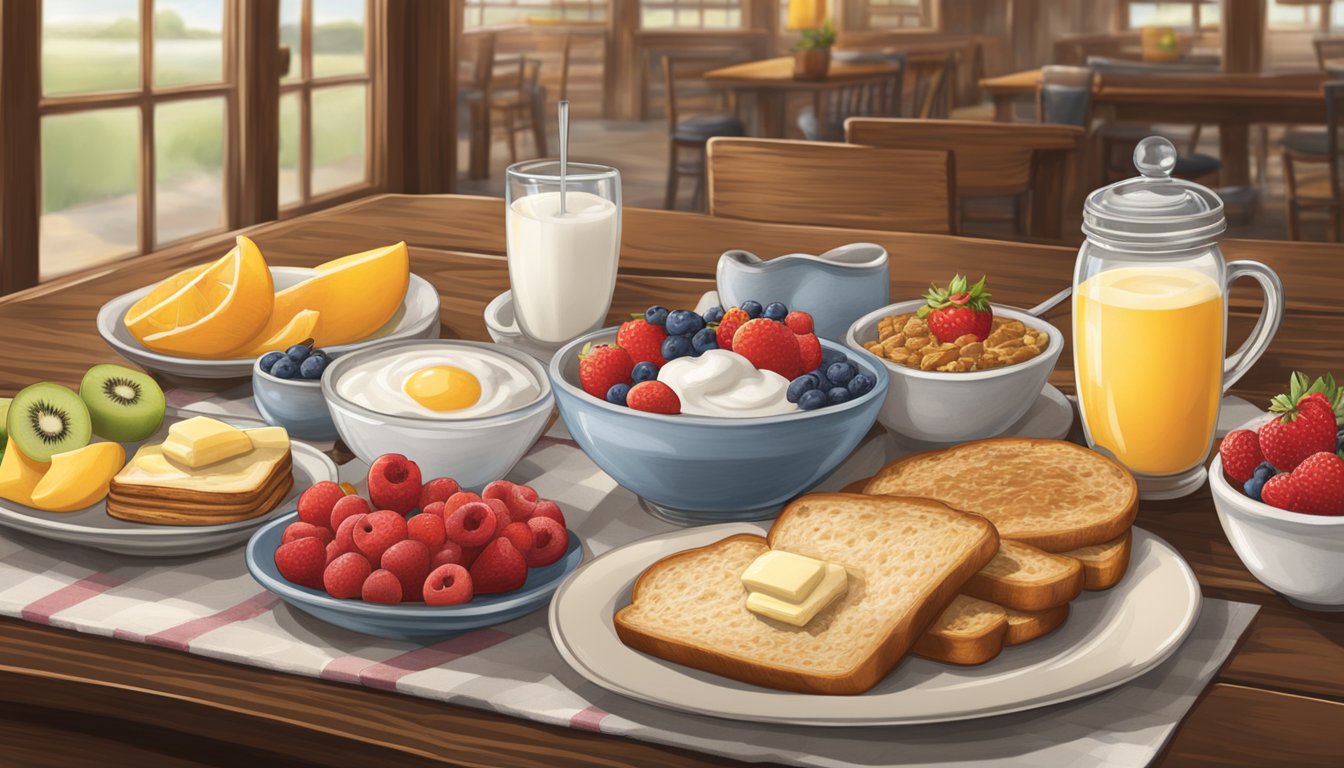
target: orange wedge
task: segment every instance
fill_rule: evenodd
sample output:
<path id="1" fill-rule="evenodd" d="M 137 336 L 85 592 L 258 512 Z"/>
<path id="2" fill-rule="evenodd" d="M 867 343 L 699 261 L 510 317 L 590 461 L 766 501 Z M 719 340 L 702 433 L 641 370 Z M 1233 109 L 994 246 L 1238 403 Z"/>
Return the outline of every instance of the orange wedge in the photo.
<path id="1" fill-rule="evenodd" d="M 271 351 L 283 351 L 294 345 L 313 337 L 313 333 L 321 314 L 315 310 L 304 310 L 293 316 L 289 323 L 274 334 L 259 341 L 255 341 L 241 352 L 234 354 L 235 357 L 248 357 L 259 356 Z"/>
<path id="2" fill-rule="evenodd" d="M 354 342 L 368 337 L 388 322 L 403 302 L 409 283 L 409 261 L 406 243 L 400 243 L 339 258 L 316 267 L 314 276 L 275 294 L 270 324 L 257 337 L 274 338 L 300 313 L 306 310 L 317 311 L 320 316 L 310 335 L 318 347 Z"/>
<path id="3" fill-rule="evenodd" d="M 236 247 L 219 260 L 191 278 L 156 305 L 126 319 L 127 326 L 145 346 L 156 351 L 185 357 L 213 359 L 228 357 L 258 336 L 270 321 L 275 297 L 271 274 L 259 249 L 249 238 L 238 236 Z M 146 332 L 164 325 L 168 328 Z"/>
<path id="4" fill-rule="evenodd" d="M 126 316 L 125 323 L 138 340 L 150 334 L 172 329 L 178 325 L 178 314 L 184 308 L 182 304 L 192 301 L 184 298 L 180 301 L 168 301 L 176 295 L 186 296 L 184 289 L 214 264 L 206 263 L 186 269 L 160 283 L 131 307 Z"/>

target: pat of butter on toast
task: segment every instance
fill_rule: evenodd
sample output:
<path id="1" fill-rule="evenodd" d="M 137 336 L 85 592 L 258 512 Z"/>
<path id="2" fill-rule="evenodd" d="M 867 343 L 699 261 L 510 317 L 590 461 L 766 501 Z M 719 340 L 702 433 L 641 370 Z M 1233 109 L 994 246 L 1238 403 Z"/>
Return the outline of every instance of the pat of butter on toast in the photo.
<path id="1" fill-rule="evenodd" d="M 795 626 L 804 627 L 824 608 L 846 591 L 848 580 L 847 571 L 841 566 L 827 562 L 823 568 L 824 572 L 820 581 L 801 601 L 788 601 L 760 591 L 754 591 L 749 594 L 746 605 L 748 609 L 757 614 Z M 762 557 L 777 552 L 773 550 Z"/>
<path id="2" fill-rule="evenodd" d="M 247 434 L 233 426 L 208 417 L 198 416 L 172 425 L 162 447 L 163 454 L 180 464 L 192 469 L 197 469 L 246 454 L 253 449 L 253 441 Z"/>

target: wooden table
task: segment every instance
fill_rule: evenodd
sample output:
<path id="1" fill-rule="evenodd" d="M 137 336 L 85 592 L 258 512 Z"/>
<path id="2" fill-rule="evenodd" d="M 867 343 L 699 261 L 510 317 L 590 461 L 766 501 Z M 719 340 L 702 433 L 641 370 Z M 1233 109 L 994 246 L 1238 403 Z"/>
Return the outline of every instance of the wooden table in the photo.
<path id="1" fill-rule="evenodd" d="M 555 728 L 398 694 L 292 676 L 122 641 L 0 619 L 0 763 L 7 765 L 235 766 L 239 764 L 361 766 L 731 766 L 731 761 L 580 731 Z M 1207 490 L 1180 501 L 1142 504 L 1137 523 L 1175 545 L 1195 570 L 1206 596 L 1257 603 L 1263 607 L 1236 650 L 1191 711 L 1158 761 L 1162 765 L 1249 765 L 1340 766 L 1344 753 L 1344 614 L 1309 613 L 1292 606 L 1253 579 L 1235 556 L 1216 521 Z M 768 256 L 795 251 L 817 252 L 844 242 L 863 240 L 882 244 L 894 255 L 892 297 L 911 297 L 953 272 L 991 275 L 996 301 L 1030 307 L 1069 283 L 1075 252 L 1066 248 L 931 235 L 760 224 L 685 213 L 626 209 L 622 261 L 610 321 L 650 305 L 689 306 L 712 285 L 717 256 L 729 246 Z M 401 239 L 410 243 L 413 269 L 440 289 L 443 336 L 483 339 L 483 306 L 507 287 L 503 202 L 493 198 L 382 196 L 248 230 L 274 265 L 312 266 L 331 257 Z M 0 394 L 40 378 L 74 385 L 90 363 L 119 361 L 97 336 L 93 321 L 100 305 L 116 295 L 223 253 L 232 237 L 217 235 L 0 298 Z M 1340 245 L 1229 240 L 1226 257 L 1264 260 L 1281 274 L 1288 299 L 1288 314 L 1270 352 L 1233 390 L 1258 402 L 1279 390 L 1293 368 L 1324 372 L 1344 358 L 1344 271 L 1339 270 Z M 1229 345 L 1247 334 L 1258 307 L 1249 290 L 1233 292 Z M 1071 388 L 1067 350 L 1053 381 Z M 1068 303 L 1050 312 L 1050 321 L 1067 329 Z"/>
<path id="2" fill-rule="evenodd" d="M 881 80 L 900 70 L 899 64 L 883 61 L 867 61 L 849 62 L 832 59 L 826 79 L 800 80 L 793 77 L 793 57 L 779 57 L 733 65 L 707 72 L 702 76 L 709 85 L 731 89 L 748 108 L 753 136 L 783 138 L 791 132 L 787 119 L 787 102 L 790 94 L 805 93 L 817 98 L 821 92 L 854 84 Z"/>
<path id="3" fill-rule="evenodd" d="M 1324 124 L 1325 106 L 1321 85 L 1327 77 L 1321 72 L 1259 75 L 1215 73 L 1192 75 L 1104 76 L 1094 93 L 1094 106 L 1105 111 L 1110 119 L 1135 122 L 1219 125 L 1221 169 L 1220 184 L 1224 186 L 1243 186 L 1249 184 L 1249 126 L 1255 124 Z M 1014 100 L 1034 96 L 1040 80 L 1040 70 L 1030 70 L 981 80 L 981 85 L 994 99 L 996 120 L 1012 121 Z"/>

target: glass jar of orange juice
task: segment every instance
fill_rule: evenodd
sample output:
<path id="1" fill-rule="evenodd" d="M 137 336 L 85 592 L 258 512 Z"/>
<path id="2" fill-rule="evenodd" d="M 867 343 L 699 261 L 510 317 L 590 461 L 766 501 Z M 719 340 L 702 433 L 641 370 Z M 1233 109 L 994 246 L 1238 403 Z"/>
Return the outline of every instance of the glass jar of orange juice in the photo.
<path id="1" fill-rule="evenodd" d="M 1283 312 L 1282 284 L 1272 269 L 1258 262 L 1236 261 L 1225 264 L 1217 240 L 1226 228 L 1222 201 L 1210 188 L 1171 177 L 1177 154 L 1169 140 L 1149 136 L 1135 149 L 1134 162 L 1141 175 L 1092 192 L 1085 201 L 1083 230 L 1087 237 L 1079 252 L 1074 279 L 1073 329 L 1075 375 L 1081 412 L 1088 445 L 1116 459 L 1134 473 L 1143 499 L 1180 498 L 1199 488 L 1206 478 L 1204 463 L 1212 447 L 1222 395 L 1262 356 L 1279 325 Z M 1247 341 L 1225 359 L 1229 284 L 1242 276 L 1257 280 L 1264 292 L 1264 308 Z"/>

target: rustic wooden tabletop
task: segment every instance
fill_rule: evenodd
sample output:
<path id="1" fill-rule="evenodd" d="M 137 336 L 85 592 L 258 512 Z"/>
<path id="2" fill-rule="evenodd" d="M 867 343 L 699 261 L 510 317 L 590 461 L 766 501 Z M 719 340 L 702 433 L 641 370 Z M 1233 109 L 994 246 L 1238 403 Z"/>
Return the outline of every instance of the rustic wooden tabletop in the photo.
<path id="1" fill-rule="evenodd" d="M 242 763 L 299 765 L 646 766 L 728 765 L 731 761 L 587 732 L 556 728 L 408 696 L 299 677 L 13 620 L 0 620 L 0 746 L 20 765 L 82 765 L 96 755 L 101 765 L 234 766 Z M 1233 552 L 1216 520 L 1207 490 L 1177 501 L 1143 504 L 1137 523 L 1172 543 L 1194 568 L 1206 596 L 1262 605 L 1240 644 L 1183 721 L 1157 764 L 1344 766 L 1344 614 L 1310 613 L 1294 607 L 1252 578 Z M 1067 248 L 930 235 L 759 224 L 681 213 L 627 209 L 612 320 L 652 304 L 689 306 L 714 285 L 715 262 L 726 247 L 745 248 L 763 256 L 823 250 L 853 240 L 881 243 L 892 255 L 892 297 L 913 297 L 953 272 L 990 275 L 1000 303 L 1031 307 L 1070 283 L 1075 253 Z M 274 265 L 311 266 L 334 256 L 405 239 L 411 247 L 412 269 L 439 287 L 443 337 L 484 339 L 483 306 L 507 287 L 503 203 L 494 198 L 382 196 L 248 230 Z M 0 393 L 11 393 L 37 378 L 75 384 L 90 363 L 119 361 L 94 330 L 94 316 L 106 300 L 223 253 L 231 239 L 222 235 L 129 260 L 0 298 Z M 1339 245 L 1245 241 L 1224 242 L 1227 259 L 1259 259 L 1278 271 L 1286 288 L 1288 314 L 1270 351 L 1232 391 L 1260 403 L 1279 390 L 1291 371 L 1337 372 L 1344 352 L 1344 272 Z M 1241 343 L 1259 311 L 1258 293 L 1242 286 L 1230 301 L 1229 347 Z M 1070 354 L 1066 351 L 1052 381 L 1071 391 Z M 1049 313 L 1049 320 L 1067 331 L 1068 302 Z"/>

